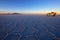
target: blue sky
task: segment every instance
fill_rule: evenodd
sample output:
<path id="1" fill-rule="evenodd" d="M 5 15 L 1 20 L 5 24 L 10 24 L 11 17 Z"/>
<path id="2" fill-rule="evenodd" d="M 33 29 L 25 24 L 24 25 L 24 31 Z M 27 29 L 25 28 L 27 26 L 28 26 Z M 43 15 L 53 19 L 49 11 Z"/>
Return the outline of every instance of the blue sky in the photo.
<path id="1" fill-rule="evenodd" d="M 16 12 L 20 12 L 24 13 L 22 12 L 27 13 L 25 12 L 30 13 L 39 12 L 43 12 L 56 11 L 60 11 L 60 0 L 0 0 L 0 11 L 9 11 Z"/>

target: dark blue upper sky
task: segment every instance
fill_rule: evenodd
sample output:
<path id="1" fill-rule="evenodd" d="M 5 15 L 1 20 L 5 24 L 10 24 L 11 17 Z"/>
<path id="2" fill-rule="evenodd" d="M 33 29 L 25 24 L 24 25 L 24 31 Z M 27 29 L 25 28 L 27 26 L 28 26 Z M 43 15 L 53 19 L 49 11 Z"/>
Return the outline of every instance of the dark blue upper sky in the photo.
<path id="1" fill-rule="evenodd" d="M 60 0 L 0 0 L 0 11 L 7 11 L 20 12 L 30 12 L 28 13 L 33 12 L 41 12 L 54 11 L 60 11 Z"/>

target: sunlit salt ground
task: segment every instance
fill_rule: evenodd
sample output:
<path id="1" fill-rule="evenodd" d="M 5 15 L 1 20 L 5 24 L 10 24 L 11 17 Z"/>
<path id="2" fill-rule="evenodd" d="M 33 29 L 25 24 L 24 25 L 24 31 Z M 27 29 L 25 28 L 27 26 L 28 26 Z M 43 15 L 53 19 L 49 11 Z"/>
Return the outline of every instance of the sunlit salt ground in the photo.
<path id="1" fill-rule="evenodd" d="M 60 16 L 58 16 L 58 15 L 54 17 L 50 17 L 45 15 L 0 15 L 0 40 L 60 40 Z"/>

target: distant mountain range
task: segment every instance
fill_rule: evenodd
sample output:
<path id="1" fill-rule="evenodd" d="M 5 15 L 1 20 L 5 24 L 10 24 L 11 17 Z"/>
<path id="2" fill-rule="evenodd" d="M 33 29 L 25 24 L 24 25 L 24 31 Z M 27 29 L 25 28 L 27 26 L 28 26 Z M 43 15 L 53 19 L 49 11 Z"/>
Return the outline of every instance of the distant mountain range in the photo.
<path id="1" fill-rule="evenodd" d="M 22 14 L 20 13 L 14 12 L 10 12 L 0 11 L 0 14 Z"/>

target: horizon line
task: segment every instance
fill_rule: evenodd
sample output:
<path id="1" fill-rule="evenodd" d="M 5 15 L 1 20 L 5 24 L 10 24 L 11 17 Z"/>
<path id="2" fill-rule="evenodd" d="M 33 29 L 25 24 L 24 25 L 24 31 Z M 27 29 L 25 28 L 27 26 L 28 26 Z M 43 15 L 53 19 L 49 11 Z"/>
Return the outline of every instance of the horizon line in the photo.
<path id="1" fill-rule="evenodd" d="M 16 13 L 27 14 L 42 14 L 51 13 L 49 11 L 47 12 L 19 12 L 7 11 L 0 11 L 0 14 L 5 13 L 3 14 L 8 13 L 6 14 L 11 13 Z M 50 11 L 53 12 L 57 12 L 55 13 L 60 14 L 60 12 L 54 11 Z"/>

